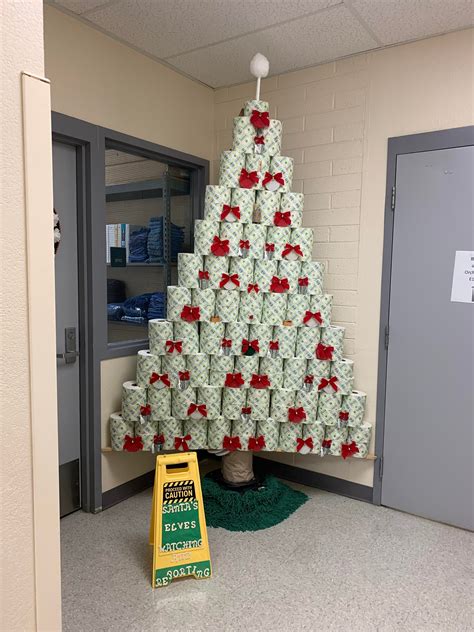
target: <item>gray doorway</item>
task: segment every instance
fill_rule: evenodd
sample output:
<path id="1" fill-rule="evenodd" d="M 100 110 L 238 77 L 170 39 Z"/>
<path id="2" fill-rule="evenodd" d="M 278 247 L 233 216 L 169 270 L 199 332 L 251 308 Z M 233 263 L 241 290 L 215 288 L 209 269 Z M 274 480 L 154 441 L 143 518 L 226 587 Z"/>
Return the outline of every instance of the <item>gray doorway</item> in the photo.
<path id="1" fill-rule="evenodd" d="M 59 216 L 61 231 L 61 239 L 55 259 L 56 301 L 56 333 L 58 408 L 59 460 L 60 508 L 61 517 L 81 507 L 81 492 L 80 488 L 81 462 L 80 360 L 79 356 L 78 253 L 77 180 L 76 147 L 53 141 L 54 207 Z"/>
<path id="2" fill-rule="evenodd" d="M 457 250 L 473 250 L 474 147 L 466 146 L 413 153 L 400 153 L 395 159 L 396 180 L 394 194 L 393 233 L 388 313 L 389 341 L 386 359 L 385 422 L 383 441 L 383 472 L 381 499 L 383 505 L 460 527 L 473 528 L 472 503 L 472 472 L 473 376 L 474 303 L 455 303 L 450 300 L 455 254 Z"/>

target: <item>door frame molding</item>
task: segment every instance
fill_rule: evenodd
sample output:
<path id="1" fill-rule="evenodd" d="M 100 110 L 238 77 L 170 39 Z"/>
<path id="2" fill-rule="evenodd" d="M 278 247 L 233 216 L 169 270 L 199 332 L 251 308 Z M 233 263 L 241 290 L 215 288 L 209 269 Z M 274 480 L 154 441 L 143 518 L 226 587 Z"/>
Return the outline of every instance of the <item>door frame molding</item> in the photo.
<path id="1" fill-rule="evenodd" d="M 392 195 L 396 182 L 397 159 L 399 155 L 432 151 L 470 146 L 474 145 L 474 125 L 457 128 L 390 138 L 388 139 L 387 172 L 385 202 L 382 271 L 380 313 L 378 367 L 376 416 L 375 452 L 378 456 L 374 470 L 373 489 L 373 503 L 380 506 L 382 493 L 382 473 L 385 426 L 386 388 L 387 373 L 388 351 L 385 347 L 386 328 L 389 324 L 390 300 L 390 293 L 392 266 L 393 233 L 395 213 L 392 209 Z"/>

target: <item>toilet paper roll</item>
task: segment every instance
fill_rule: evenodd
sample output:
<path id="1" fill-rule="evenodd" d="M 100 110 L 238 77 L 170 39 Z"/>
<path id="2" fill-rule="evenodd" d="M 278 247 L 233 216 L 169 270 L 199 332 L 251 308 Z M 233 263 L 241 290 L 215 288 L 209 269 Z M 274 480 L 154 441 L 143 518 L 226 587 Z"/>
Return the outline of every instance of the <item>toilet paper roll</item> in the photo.
<path id="1" fill-rule="evenodd" d="M 241 419 L 242 409 L 246 407 L 248 389 L 224 388 L 223 390 L 222 405 L 222 414 L 225 418 L 232 419 Z"/>
<path id="2" fill-rule="evenodd" d="M 293 214 L 294 213 L 301 217 L 304 209 L 304 194 L 296 192 L 287 192 L 281 194 L 280 209 L 282 212 L 289 211 Z M 297 227 L 293 222 L 292 223 L 292 227 Z"/>
<path id="3" fill-rule="evenodd" d="M 251 100 L 246 102 L 244 108 L 244 116 L 251 116 L 254 110 L 256 110 L 259 112 L 269 112 L 269 103 L 261 100 Z"/>
<path id="4" fill-rule="evenodd" d="M 337 384 L 339 392 L 344 395 L 349 395 L 352 390 L 354 380 L 353 371 L 354 362 L 351 360 L 343 359 L 332 362 L 331 367 L 331 377 L 337 377 Z"/>
<path id="5" fill-rule="evenodd" d="M 110 415 L 109 420 L 109 425 L 111 444 L 112 450 L 117 451 L 123 451 L 125 440 L 126 437 L 134 438 L 134 421 L 126 421 L 122 416 L 122 412 L 115 412 Z"/>
<path id="6" fill-rule="evenodd" d="M 215 450 L 223 449 L 223 441 L 225 436 L 231 436 L 232 426 L 232 421 L 223 417 L 218 417 L 217 419 L 209 420 L 208 423 L 208 449 Z"/>
<path id="7" fill-rule="evenodd" d="M 263 436 L 264 446 L 261 451 L 276 451 L 278 447 L 280 427 L 279 423 L 270 418 L 268 419 L 257 421 L 256 436 L 257 438 Z"/>
<path id="8" fill-rule="evenodd" d="M 265 175 L 268 171 L 270 167 L 270 156 L 263 154 L 246 154 L 245 167 L 248 172 L 257 172 L 259 178 L 259 182 L 255 185 L 254 189 L 258 190 L 262 189 L 262 182 Z"/>
<path id="9" fill-rule="evenodd" d="M 357 390 L 353 390 L 342 398 L 341 411 L 348 413 L 347 425 L 351 427 L 355 427 L 360 426 L 363 422 L 366 404 L 366 393 Z"/>
<path id="10" fill-rule="evenodd" d="M 308 261 L 312 259 L 313 235 L 313 228 L 308 228 L 300 227 L 298 228 L 293 228 L 291 232 L 291 237 L 290 242 L 293 247 L 299 246 L 303 254 L 303 256 L 299 255 L 299 259 L 303 261 Z M 284 258 L 291 260 L 294 256 L 294 251 L 291 253 L 286 255 Z"/>
<path id="11" fill-rule="evenodd" d="M 158 427 L 159 425 L 158 420 L 148 420 L 143 423 L 139 422 L 135 422 L 134 432 L 136 438 L 140 437 L 143 445 L 142 451 L 151 451 L 154 446 L 154 440 L 158 433 Z"/>
<path id="12" fill-rule="evenodd" d="M 355 427 L 350 428 L 349 431 L 348 441 L 350 444 L 353 440 L 355 442 L 359 451 L 352 456 L 359 458 L 364 458 L 368 456 L 372 429 L 372 426 L 369 424 L 362 424 L 362 425 Z"/>
<path id="13" fill-rule="evenodd" d="M 317 418 L 319 422 L 323 423 L 327 426 L 335 426 L 339 425 L 338 423 L 342 400 L 342 395 L 339 393 L 333 393 L 319 392 Z"/>
<path id="14" fill-rule="evenodd" d="M 182 420 L 177 419 L 173 417 L 168 417 L 168 418 L 160 420 L 158 426 L 158 431 L 160 435 L 163 435 L 164 439 L 163 450 L 175 450 L 175 438 L 183 436 L 183 424 Z"/>
<path id="15" fill-rule="evenodd" d="M 137 356 L 137 361 L 136 382 L 139 386 L 148 387 L 152 373 L 161 373 L 161 357 L 154 355 L 148 350 L 139 350 Z"/>
<path id="16" fill-rule="evenodd" d="M 243 224 L 239 223 L 231 223 L 225 222 L 220 225 L 220 240 L 229 240 L 229 256 L 237 257 L 240 253 L 240 242 L 243 236 Z"/>
<path id="17" fill-rule="evenodd" d="M 192 403 L 196 403 L 196 389 L 190 388 L 185 389 L 187 390 L 181 391 L 177 389 L 172 389 L 172 416 L 176 418 L 182 420 L 188 418 L 188 411 L 189 407 Z"/>
<path id="18" fill-rule="evenodd" d="M 215 290 L 208 288 L 210 289 L 192 289 L 191 293 L 193 306 L 198 306 L 200 311 L 200 321 L 209 321 L 212 316 L 213 318 L 215 311 Z"/>
<path id="19" fill-rule="evenodd" d="M 259 389 L 249 388 L 248 391 L 247 402 L 247 406 L 251 408 L 251 412 L 250 415 L 252 420 L 263 420 L 269 418 L 271 394 L 269 389 Z"/>
<path id="20" fill-rule="evenodd" d="M 291 234 L 291 228 L 285 228 L 272 226 L 268 227 L 266 237 L 266 244 L 274 244 L 274 259 L 281 260 L 282 258 L 282 252 L 284 251 L 286 244 L 290 242 Z"/>
<path id="21" fill-rule="evenodd" d="M 277 356 L 283 358 L 291 358 L 295 356 L 296 351 L 297 329 L 295 326 L 290 326 L 280 325 L 275 327 L 274 328 L 272 341 L 278 343 L 278 347 Z"/>
<path id="22" fill-rule="evenodd" d="M 242 343 L 243 339 L 248 339 L 249 335 L 249 327 L 247 323 L 243 322 L 239 319 L 238 321 L 228 322 L 225 326 L 225 338 L 232 341 L 232 345 L 231 347 L 233 355 L 241 355 Z"/>
<path id="23" fill-rule="evenodd" d="M 255 260 L 249 257 L 245 258 L 239 257 L 230 257 L 229 275 L 237 274 L 240 285 L 236 288 L 243 292 L 247 292 L 249 284 L 253 284 L 254 264 Z"/>
<path id="24" fill-rule="evenodd" d="M 213 185 L 206 185 L 205 195 L 204 214 L 206 220 L 218 222 L 220 220 L 221 214 L 224 205 L 230 205 L 231 196 L 231 192 L 229 188 L 225 186 Z"/>
<path id="25" fill-rule="evenodd" d="M 295 397 L 295 390 L 289 389 L 272 390 L 271 397 L 270 416 L 275 422 L 283 423 L 288 421 L 288 408 L 294 407 Z"/>
<path id="26" fill-rule="evenodd" d="M 236 189 L 232 189 L 231 198 L 231 206 L 238 206 L 241 214 L 240 222 L 245 224 L 252 222 L 255 202 L 255 191 L 251 189 L 246 189 L 238 188 Z"/>
<path id="27" fill-rule="evenodd" d="M 190 387 L 200 387 L 209 384 L 210 356 L 203 353 L 198 353 L 193 355 L 188 355 L 186 359 L 186 367 L 190 374 Z"/>
<path id="28" fill-rule="evenodd" d="M 310 295 L 296 294 L 288 295 L 288 301 L 286 315 L 286 319 L 292 322 L 294 327 L 302 327 L 306 313 L 309 309 L 311 304 Z"/>
<path id="29" fill-rule="evenodd" d="M 207 446 L 207 440 L 208 422 L 200 420 L 188 419 L 183 422 L 183 436 L 190 435 L 191 439 L 187 441 L 189 450 L 194 450 L 205 449 Z"/>
<path id="30" fill-rule="evenodd" d="M 284 389 L 298 389 L 302 388 L 304 379 L 306 372 L 307 362 L 305 358 L 289 358 L 284 361 Z"/>
<path id="31" fill-rule="evenodd" d="M 199 354 L 199 332 L 198 323 L 196 322 L 189 323 L 185 321 L 174 322 L 174 341 L 182 341 L 182 355 Z"/>
<path id="32" fill-rule="evenodd" d="M 210 385 L 219 387 L 223 388 L 225 385 L 226 378 L 227 374 L 226 372 L 218 371 L 213 371 L 211 368 L 209 381 Z"/>
<path id="33" fill-rule="evenodd" d="M 216 290 L 215 315 L 219 317 L 224 322 L 230 322 L 237 321 L 239 312 L 240 292 L 230 292 L 227 290 Z"/>
<path id="34" fill-rule="evenodd" d="M 234 356 L 216 355 L 210 358 L 210 371 L 223 372 L 225 373 L 234 371 Z"/>
<path id="35" fill-rule="evenodd" d="M 298 330 L 297 336 L 296 355 L 308 359 L 315 359 L 316 349 L 320 339 L 320 328 L 315 328 L 299 327 Z"/>
<path id="36" fill-rule="evenodd" d="M 229 257 L 224 257 L 211 255 L 207 255 L 204 259 L 205 270 L 209 273 L 209 288 L 216 289 L 220 289 L 220 284 L 223 274 L 229 272 Z"/>
<path id="37" fill-rule="evenodd" d="M 199 279 L 198 275 L 199 271 L 203 269 L 203 259 L 202 255 L 190 253 L 178 253 L 178 285 L 189 288 L 199 288 Z"/>
<path id="38" fill-rule="evenodd" d="M 147 389 L 132 381 L 128 381 L 122 384 L 122 410 L 123 418 L 128 421 L 139 421 L 141 416 L 140 408 L 146 406 L 147 400 Z"/>
<path id="39" fill-rule="evenodd" d="M 161 319 L 153 319 L 148 322 L 148 332 L 150 348 L 150 352 L 154 355 L 164 355 L 166 352 L 166 340 L 173 340 L 173 323 L 167 320 Z M 189 298 L 190 293 L 188 295 Z"/>
<path id="40" fill-rule="evenodd" d="M 256 191 L 255 213 L 261 224 L 268 226 L 274 226 L 274 221 L 275 213 L 279 211 L 280 205 L 280 193 L 265 190 Z"/>
<path id="41" fill-rule="evenodd" d="M 311 438 L 313 444 L 313 448 L 309 451 L 312 453 L 319 454 L 321 453 L 322 441 L 324 440 L 325 432 L 325 428 L 324 424 L 318 423 L 311 424 L 305 424 L 303 427 L 302 439 L 306 440 Z"/>
<path id="42" fill-rule="evenodd" d="M 248 420 L 244 421 L 241 419 L 233 420 L 232 425 L 232 436 L 239 437 L 241 445 L 241 450 L 248 451 L 249 438 L 255 436 L 257 422 L 252 420 Z"/>
<path id="43" fill-rule="evenodd" d="M 321 328 L 321 345 L 323 345 L 317 355 L 327 355 L 330 360 L 342 360 L 343 356 L 343 348 L 345 329 L 344 327 L 334 326 Z M 329 348 L 332 347 L 332 350 Z"/>
<path id="44" fill-rule="evenodd" d="M 211 246 L 215 237 L 219 235 L 219 223 L 207 219 L 203 220 L 196 220 L 194 223 L 194 254 L 207 255 L 211 253 Z"/>
<path id="45" fill-rule="evenodd" d="M 150 418 L 155 421 L 157 421 L 165 417 L 171 416 L 171 393 L 172 389 L 170 388 L 157 389 L 151 388 L 148 392 L 148 402 L 151 408 L 151 413 Z"/>
<path id="46" fill-rule="evenodd" d="M 239 320 L 246 323 L 251 323 L 261 321 L 262 317 L 263 301 L 263 297 L 264 295 L 259 286 L 255 288 L 253 283 L 251 286 L 247 286 L 247 290 L 240 293 Z"/>
<path id="47" fill-rule="evenodd" d="M 315 387 L 317 387 L 323 378 L 328 379 L 330 375 L 330 368 L 331 366 L 329 361 L 319 360 L 313 357 L 312 359 L 308 361 L 306 375 L 313 375 Z"/>
<path id="48" fill-rule="evenodd" d="M 245 154 L 238 151 L 224 151 L 221 155 L 220 162 L 219 181 L 219 185 L 224 187 L 237 188 L 239 187 L 239 180 L 242 168 L 245 166 Z"/>
<path id="49" fill-rule="evenodd" d="M 311 295 L 321 295 L 323 292 L 323 284 L 324 266 L 322 263 L 314 261 L 302 261 L 301 266 L 301 271 L 300 278 L 308 278 L 307 293 Z"/>
<path id="50" fill-rule="evenodd" d="M 256 134 L 256 131 L 250 121 L 250 117 L 246 116 L 239 116 L 233 118 L 233 139 L 232 150 L 244 153 L 245 154 L 254 152 L 255 146 L 254 138 Z"/>
<path id="51" fill-rule="evenodd" d="M 268 356 L 260 358 L 260 374 L 268 375 L 269 379 L 271 383 L 270 390 L 278 389 L 283 387 L 283 358 L 279 357 L 272 358 Z"/>
<path id="52" fill-rule="evenodd" d="M 207 410 L 207 420 L 218 418 L 221 414 L 222 393 L 223 388 L 212 385 L 206 385 L 198 388 L 196 403 L 205 405 Z"/>
<path id="53" fill-rule="evenodd" d="M 244 224 L 243 237 L 243 241 L 248 241 L 250 246 L 248 256 L 255 259 L 261 259 L 263 255 L 266 235 L 266 227 L 262 225 L 253 223 Z"/>
<path id="54" fill-rule="evenodd" d="M 289 422 L 285 422 L 280 425 L 279 449 L 285 452 L 297 452 L 297 439 L 302 437 L 302 424 L 297 424 Z"/>
<path id="55" fill-rule="evenodd" d="M 199 326 L 201 327 L 200 336 L 200 352 L 205 354 L 212 355 L 220 353 L 222 340 L 224 338 L 225 330 L 225 324 L 222 322 L 204 322 Z"/>
<path id="56" fill-rule="evenodd" d="M 278 260 L 272 260 L 256 259 L 254 266 L 254 281 L 258 286 L 261 293 L 263 292 L 267 293 L 270 292 L 270 286 L 273 277 L 278 276 Z"/>
<path id="57" fill-rule="evenodd" d="M 306 414 L 306 418 L 302 422 L 308 424 L 316 423 L 317 418 L 318 398 L 318 389 L 313 387 L 311 391 L 300 390 L 296 392 L 295 403 L 295 408 L 303 408 Z"/>
<path id="58" fill-rule="evenodd" d="M 260 350 L 258 354 L 260 357 L 267 356 L 269 348 L 269 343 L 271 339 L 272 335 L 272 326 L 264 323 L 252 323 L 249 328 L 249 340 L 258 340 Z"/>
<path id="59" fill-rule="evenodd" d="M 278 325 L 282 324 L 286 317 L 287 301 L 287 294 L 280 294 L 270 293 L 264 295 L 262 315 L 262 319 L 264 323 L 272 325 Z"/>
<path id="60" fill-rule="evenodd" d="M 253 356 L 240 356 L 236 357 L 235 362 L 235 371 L 241 373 L 243 378 L 245 382 L 245 388 L 248 388 L 253 374 L 258 374 L 259 364 L 259 358 L 257 354 Z"/>
<path id="61" fill-rule="evenodd" d="M 179 381 L 179 372 L 182 372 L 186 370 L 186 361 L 184 356 L 164 356 L 162 360 L 162 372 L 168 374 L 169 379 L 171 383 L 172 388 L 177 388 Z"/>
<path id="62" fill-rule="evenodd" d="M 290 293 L 296 293 L 298 286 L 298 278 L 300 277 L 301 263 L 298 261 L 292 261 L 282 260 L 278 262 L 278 278 L 287 278 L 290 288 Z"/>
<path id="63" fill-rule="evenodd" d="M 313 312 L 319 312 L 323 321 L 321 325 L 323 327 L 328 327 L 331 323 L 331 318 L 332 304 L 333 296 L 329 294 L 323 294 L 321 295 L 315 295 L 311 296 L 310 309 Z"/>
<path id="64" fill-rule="evenodd" d="M 328 450 L 328 454 L 335 456 L 341 456 L 341 447 L 343 443 L 346 443 L 348 435 L 347 429 L 342 427 L 338 428 L 337 426 L 326 426 L 325 433 L 325 440 L 332 442 Z"/>
<path id="65" fill-rule="evenodd" d="M 274 156 L 280 154 L 282 139 L 282 125 L 281 121 L 271 118 L 269 127 L 265 128 L 262 134 L 264 141 L 264 145 L 258 145 L 255 147 L 260 147 L 260 151 L 265 155 Z"/>
<path id="66" fill-rule="evenodd" d="M 168 286 L 167 291 L 167 318 L 171 321 L 181 321 L 181 313 L 185 305 L 191 305 L 191 290 L 185 287 L 177 286 Z"/>
<path id="67" fill-rule="evenodd" d="M 281 173 L 283 178 L 284 184 L 279 186 L 278 191 L 281 193 L 285 193 L 291 191 L 292 187 L 293 173 L 294 160 L 290 157 L 279 155 L 274 155 L 271 160 L 269 172 L 274 176 L 279 173 Z M 266 186 L 267 190 L 272 190 L 272 184 L 270 182 Z"/>

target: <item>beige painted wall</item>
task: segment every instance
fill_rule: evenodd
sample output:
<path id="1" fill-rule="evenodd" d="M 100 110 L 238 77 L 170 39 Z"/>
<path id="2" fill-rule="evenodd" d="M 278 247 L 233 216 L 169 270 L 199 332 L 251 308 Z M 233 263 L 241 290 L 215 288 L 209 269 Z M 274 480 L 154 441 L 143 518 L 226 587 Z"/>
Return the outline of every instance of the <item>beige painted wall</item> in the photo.
<path id="1" fill-rule="evenodd" d="M 447 35 L 363 55 L 267 79 L 263 83 L 262 97 L 270 101 L 271 115 L 282 120 L 284 125 L 283 153 L 295 158 L 295 190 L 306 193 L 304 223 L 316 229 L 313 257 L 326 263 L 325 289 L 334 295 L 334 321 L 346 327 L 345 355 L 356 361 L 356 387 L 368 393 L 367 421 L 375 423 L 378 339 L 387 143 L 389 137 L 462 126 L 473 123 L 473 30 L 466 30 Z M 308 456 L 283 455 L 272 457 L 298 466 L 371 486 L 373 474 L 373 462 Z M 218 152 L 231 146 L 232 117 L 237 115 L 244 100 L 254 94 L 253 83 L 216 91 L 216 143 Z"/>

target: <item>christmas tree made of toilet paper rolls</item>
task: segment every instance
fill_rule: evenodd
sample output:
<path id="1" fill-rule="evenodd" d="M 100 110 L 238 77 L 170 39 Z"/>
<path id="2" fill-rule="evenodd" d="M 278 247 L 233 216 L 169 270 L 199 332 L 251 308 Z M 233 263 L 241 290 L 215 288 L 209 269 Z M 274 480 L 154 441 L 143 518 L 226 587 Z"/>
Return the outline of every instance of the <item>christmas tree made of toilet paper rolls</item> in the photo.
<path id="1" fill-rule="evenodd" d="M 293 158 L 281 155 L 282 123 L 269 117 L 269 104 L 258 99 L 246 103 L 242 114 L 233 120 L 233 149 L 222 153 L 218 185 L 206 186 L 204 218 L 195 222 L 194 253 L 178 254 L 178 285 L 167 288 L 167 320 L 149 320 L 149 350 L 138 351 L 136 381 L 123 383 L 122 412 L 113 414 L 110 420 L 112 449 L 129 451 L 155 450 L 279 451 L 364 458 L 368 454 L 371 426 L 363 422 L 366 394 L 353 390 L 353 362 L 343 358 L 344 327 L 331 325 L 332 296 L 323 292 L 323 264 L 312 260 L 313 230 L 302 226 L 304 195 L 292 191 Z"/>

